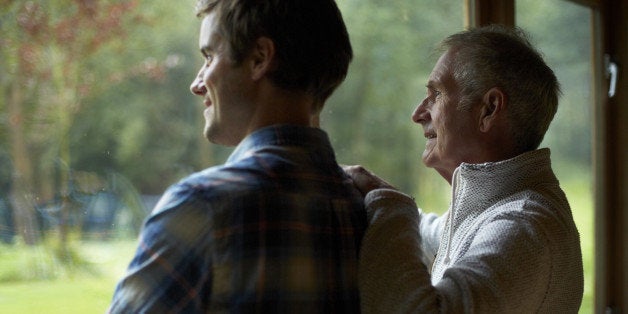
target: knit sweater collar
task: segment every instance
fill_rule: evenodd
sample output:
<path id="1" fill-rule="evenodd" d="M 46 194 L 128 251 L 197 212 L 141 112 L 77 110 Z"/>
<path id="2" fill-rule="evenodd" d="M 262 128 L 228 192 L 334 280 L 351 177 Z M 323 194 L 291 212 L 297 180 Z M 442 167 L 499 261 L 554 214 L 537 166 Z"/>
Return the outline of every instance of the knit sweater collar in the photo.
<path id="1" fill-rule="evenodd" d="M 480 177 L 487 175 L 511 173 L 514 170 L 527 170 L 522 177 L 535 177 L 537 173 L 544 170 L 549 166 L 550 156 L 550 152 L 549 148 L 542 148 L 537 150 L 526 152 L 510 159 L 496 162 L 489 162 L 477 164 L 463 163 L 459 166 L 461 173 L 461 175 L 471 177 L 475 176 Z M 535 172 L 527 175 L 527 171 Z M 539 166 L 544 166 L 540 168 Z"/>
<path id="2" fill-rule="evenodd" d="M 453 191 L 452 208 L 456 208 L 456 215 L 463 214 L 460 210 L 464 212 L 473 211 L 482 211 L 499 200 L 523 190 L 546 184 L 558 184 L 551 168 L 550 153 L 549 147 L 520 154 L 513 158 L 497 162 L 490 162 L 479 164 L 462 163 L 455 171 L 452 186 Z"/>

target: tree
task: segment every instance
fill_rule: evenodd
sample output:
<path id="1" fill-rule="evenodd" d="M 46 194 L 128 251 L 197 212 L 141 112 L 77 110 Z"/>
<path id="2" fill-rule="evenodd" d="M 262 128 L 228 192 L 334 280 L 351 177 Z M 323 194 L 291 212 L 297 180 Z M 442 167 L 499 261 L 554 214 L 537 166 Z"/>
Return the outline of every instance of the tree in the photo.
<path id="1" fill-rule="evenodd" d="M 138 4 L 137 0 L 107 2 L 88 0 L 57 0 L 44 3 L 8 1 L 2 3 L 4 15 L 2 27 L 4 35 L 2 51 L 8 76 L 3 79 L 3 97 L 7 106 L 9 142 L 13 164 L 12 196 L 17 228 L 27 244 L 35 244 L 36 234 L 34 208 L 36 196 L 50 197 L 49 193 L 58 194 L 63 203 L 59 233 L 62 252 L 67 242 L 71 180 L 71 154 L 69 140 L 69 133 L 77 113 L 81 111 L 86 98 L 113 83 L 94 76 L 85 70 L 102 49 L 108 46 L 120 46 L 125 37 L 127 26 L 140 22 L 142 17 L 134 11 Z M 48 162 L 40 156 L 54 156 L 55 162 Z M 57 180 L 52 179 L 54 172 L 58 173 Z"/>

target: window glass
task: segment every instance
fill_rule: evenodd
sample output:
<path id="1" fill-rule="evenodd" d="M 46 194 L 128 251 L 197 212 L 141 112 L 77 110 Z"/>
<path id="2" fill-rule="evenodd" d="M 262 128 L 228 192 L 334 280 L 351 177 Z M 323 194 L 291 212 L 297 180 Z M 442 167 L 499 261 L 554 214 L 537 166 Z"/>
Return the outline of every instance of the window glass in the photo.
<path id="1" fill-rule="evenodd" d="M 548 63 L 554 70 L 562 86 L 563 93 L 556 116 L 542 144 L 552 150 L 553 166 L 570 203 L 575 220 L 580 233 L 585 275 L 585 290 L 581 313 L 592 313 L 594 305 L 594 218 L 591 149 L 593 118 L 591 113 L 593 104 L 592 65 L 591 45 L 592 41 L 591 12 L 589 8 L 575 4 L 569 1 L 520 0 L 516 2 L 516 20 L 518 25 L 529 32 L 534 42 L 544 54 Z"/>
<path id="2" fill-rule="evenodd" d="M 425 95 L 427 79 L 439 56 L 435 49 L 438 42 L 447 36 L 463 29 L 463 2 L 458 0 L 426 0 L 418 1 L 400 0 L 390 1 L 383 5 L 377 0 L 341 0 L 337 2 L 343 11 L 354 49 L 355 56 L 346 81 L 329 101 L 322 115 L 322 126 L 329 131 L 340 162 L 347 164 L 361 164 L 389 181 L 400 189 L 417 197 L 420 206 L 428 211 L 445 212 L 449 203 L 449 184 L 433 170 L 423 166 L 421 156 L 425 142 L 422 127 L 411 120 L 412 112 Z"/>
<path id="3" fill-rule="evenodd" d="M 141 223 L 166 187 L 188 174 L 225 161 L 231 150 L 207 143 L 203 136 L 202 103 L 187 90 L 202 61 L 197 45 L 199 22 L 193 15 L 193 1 L 177 2 L 162 0 L 52 1 L 3 1 L 0 5 L 0 186 L 0 313 L 102 313 L 108 306 L 114 287 L 132 257 Z M 341 163 L 364 165 L 417 198 L 426 210 L 441 212 L 448 206 L 448 184 L 433 171 L 422 166 L 420 158 L 424 141 L 421 127 L 412 122 L 410 116 L 415 106 L 424 96 L 427 77 L 438 56 L 431 51 L 439 40 L 463 28 L 463 4 L 461 0 L 338 0 L 352 40 L 355 56 L 346 81 L 324 108 L 321 126 L 328 131 Z"/>

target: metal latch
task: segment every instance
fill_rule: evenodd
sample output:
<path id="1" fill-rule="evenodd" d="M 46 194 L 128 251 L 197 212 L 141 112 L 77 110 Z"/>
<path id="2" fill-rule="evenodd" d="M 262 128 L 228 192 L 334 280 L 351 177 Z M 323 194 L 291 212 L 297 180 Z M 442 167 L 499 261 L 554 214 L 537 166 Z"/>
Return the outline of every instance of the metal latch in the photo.
<path id="1" fill-rule="evenodd" d="M 610 55 L 606 54 L 605 53 L 604 61 L 605 63 L 606 73 L 607 79 L 608 77 L 610 81 L 609 84 L 609 89 L 608 94 L 609 98 L 615 97 L 614 96 L 616 92 L 616 87 L 618 71 L 618 67 L 616 63 L 612 61 Z"/>

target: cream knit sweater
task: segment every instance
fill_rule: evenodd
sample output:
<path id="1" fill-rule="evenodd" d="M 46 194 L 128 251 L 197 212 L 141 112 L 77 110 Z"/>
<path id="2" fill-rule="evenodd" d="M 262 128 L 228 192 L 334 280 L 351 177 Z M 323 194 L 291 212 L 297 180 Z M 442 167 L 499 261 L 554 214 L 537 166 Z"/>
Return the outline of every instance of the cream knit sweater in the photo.
<path id="1" fill-rule="evenodd" d="M 448 212 L 441 217 L 420 212 L 410 197 L 393 190 L 375 190 L 367 195 L 366 202 L 370 223 L 361 250 L 359 274 L 362 308 L 365 313 L 578 313 L 583 291 L 583 272 L 579 236 L 567 201 L 551 169 L 549 149 L 540 149 L 502 162 L 479 164 L 463 164 L 456 169 L 452 183 L 452 203 Z"/>

